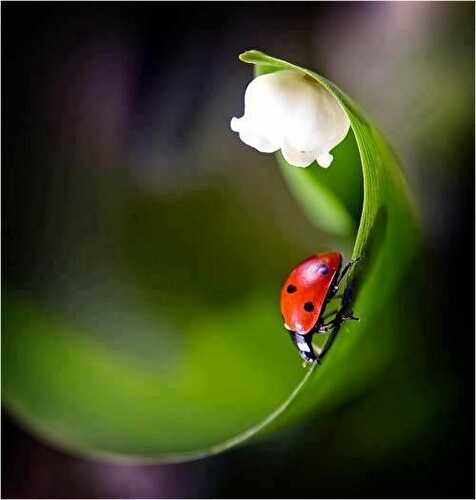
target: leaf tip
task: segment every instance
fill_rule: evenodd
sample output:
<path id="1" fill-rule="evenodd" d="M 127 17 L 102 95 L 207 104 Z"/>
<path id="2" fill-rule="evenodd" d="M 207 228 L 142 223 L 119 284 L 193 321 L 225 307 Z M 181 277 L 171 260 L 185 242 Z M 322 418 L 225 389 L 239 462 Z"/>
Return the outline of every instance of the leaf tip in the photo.
<path id="1" fill-rule="evenodd" d="M 264 53 L 260 51 L 255 49 L 251 49 L 244 52 L 239 55 L 239 60 L 246 63 L 251 63 L 253 64 L 262 63 L 265 57 L 266 57 Z"/>

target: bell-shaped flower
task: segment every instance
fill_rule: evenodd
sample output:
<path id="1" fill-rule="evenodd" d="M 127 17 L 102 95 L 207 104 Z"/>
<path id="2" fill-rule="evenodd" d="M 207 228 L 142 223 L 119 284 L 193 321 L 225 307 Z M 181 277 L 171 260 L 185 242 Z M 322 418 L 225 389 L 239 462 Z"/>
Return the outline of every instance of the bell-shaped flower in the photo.
<path id="1" fill-rule="evenodd" d="M 289 164 L 300 167 L 307 167 L 315 160 L 321 167 L 328 168 L 334 158 L 329 152 L 346 137 L 350 126 L 349 119 L 336 100 L 321 84 L 304 74 L 297 71 L 285 70 L 259 76 L 250 82 L 245 93 L 245 112 L 243 117 L 231 119 L 231 129 L 239 134 L 241 140 L 261 152 L 272 153 L 281 149 L 284 158 Z"/>

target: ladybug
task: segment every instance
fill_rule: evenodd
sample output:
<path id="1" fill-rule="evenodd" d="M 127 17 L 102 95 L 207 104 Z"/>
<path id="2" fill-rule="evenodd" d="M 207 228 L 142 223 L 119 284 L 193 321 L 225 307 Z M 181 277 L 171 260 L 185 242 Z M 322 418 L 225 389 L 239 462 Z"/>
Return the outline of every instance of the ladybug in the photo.
<path id="1" fill-rule="evenodd" d="M 284 326 L 290 333 L 291 338 L 305 363 L 319 362 L 319 356 L 315 353 L 312 343 L 312 338 L 315 333 L 323 333 L 335 331 L 344 320 L 359 320 L 350 313 L 346 313 L 344 305 L 337 311 L 334 319 L 328 323 L 324 323 L 323 313 L 327 304 L 337 293 L 340 284 L 351 267 L 356 263 L 358 259 L 350 261 L 341 272 L 342 256 L 339 252 L 328 252 L 313 255 L 304 260 L 291 271 L 281 290 L 281 311 L 284 321 Z"/>

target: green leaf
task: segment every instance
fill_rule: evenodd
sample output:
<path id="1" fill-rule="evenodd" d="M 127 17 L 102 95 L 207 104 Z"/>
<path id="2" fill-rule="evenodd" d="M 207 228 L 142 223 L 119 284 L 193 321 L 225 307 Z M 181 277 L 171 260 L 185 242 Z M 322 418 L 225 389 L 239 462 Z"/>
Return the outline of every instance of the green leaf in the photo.
<path id="1" fill-rule="evenodd" d="M 391 320 L 398 321 L 399 308 L 393 309 L 389 302 L 393 294 L 397 293 L 399 282 L 418 251 L 420 236 L 416 207 L 394 153 L 378 130 L 352 100 L 330 81 L 314 72 L 255 50 L 251 50 L 240 55 L 241 60 L 255 65 L 256 76 L 282 70 L 295 70 L 303 73 L 328 90 L 337 100 L 349 118 L 359 153 L 363 183 L 363 199 L 360 220 L 352 251 L 352 259 L 360 258 L 359 264 L 349 274 L 345 283 L 353 287 L 352 306 L 359 319 L 359 323 L 346 323 L 338 334 L 322 346 L 327 357 L 303 390 L 305 394 L 287 416 L 288 420 L 314 407 L 336 404 L 348 397 L 357 389 L 361 390 L 376 377 L 391 359 L 397 340 L 391 329 Z M 316 180 L 323 170 L 313 165 L 304 170 L 288 165 L 279 153 L 278 160 L 286 173 L 285 178 L 289 181 L 311 219 L 320 219 L 328 230 L 332 227 L 327 221 L 334 213 L 338 221 L 342 220 L 346 200 L 341 198 L 341 207 L 335 199 L 326 205 L 331 209 L 323 215 L 319 215 L 327 195 Z M 330 170 L 340 169 L 342 165 L 335 161 Z M 343 171 L 345 176 L 350 172 L 348 168 Z M 343 225 L 339 221 L 335 227 Z M 345 177 L 340 181 L 346 183 Z"/>
<path id="2" fill-rule="evenodd" d="M 349 280 L 354 286 L 353 308 L 362 321 L 345 325 L 336 337 L 328 339 L 323 365 L 303 371 L 293 348 L 282 329 L 276 298 L 289 258 L 305 257 L 302 243 L 285 241 L 270 231 L 265 241 L 260 240 L 269 221 L 257 214 L 244 214 L 232 197 L 215 199 L 212 191 L 181 198 L 159 200 L 137 194 L 124 179 L 81 171 L 73 184 L 88 186 L 73 200 L 72 217 L 54 237 L 64 240 L 51 242 L 51 263 L 67 262 L 66 270 L 47 276 L 46 292 L 26 294 L 15 288 L 8 289 L 2 305 L 2 362 L 3 398 L 9 410 L 31 430 L 59 446 L 81 454 L 125 460 L 164 462 L 188 460 L 216 453 L 309 414 L 309 410 L 331 408 L 362 390 L 389 365 L 397 338 L 394 330 L 396 310 L 391 307 L 398 283 L 416 251 L 418 238 L 415 210 L 393 152 L 355 104 L 332 83 L 310 71 L 251 50 L 240 56 L 243 61 L 255 64 L 257 74 L 288 69 L 302 71 L 333 94 L 349 116 L 353 133 L 335 149 L 335 161 L 328 171 L 312 166 L 307 169 L 295 169 L 279 159 L 285 179 L 312 223 L 340 238 L 338 250 L 344 248 L 357 228 L 352 255 L 363 257 Z M 93 200 L 100 200 L 98 211 L 91 216 L 98 234 L 89 233 L 80 241 L 66 239 L 84 215 L 84 193 L 92 193 Z M 68 288 L 60 285 L 65 275 Z"/>

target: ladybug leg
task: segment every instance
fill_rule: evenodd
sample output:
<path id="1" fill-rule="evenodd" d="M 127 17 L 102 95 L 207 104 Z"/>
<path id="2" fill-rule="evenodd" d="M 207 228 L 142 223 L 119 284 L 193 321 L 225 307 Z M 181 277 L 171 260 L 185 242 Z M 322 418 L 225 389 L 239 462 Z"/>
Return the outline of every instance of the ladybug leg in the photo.
<path id="1" fill-rule="evenodd" d="M 342 271 L 337 278 L 336 282 L 333 288 L 333 296 L 337 293 L 340 284 L 347 274 L 350 269 L 359 261 L 361 257 L 357 257 L 356 259 L 351 260 L 347 263 Z"/>
<path id="2" fill-rule="evenodd" d="M 357 321 L 360 319 L 356 317 L 355 318 L 352 312 L 345 312 L 341 314 L 338 310 L 336 318 L 331 321 L 327 323 L 321 323 L 316 329 L 316 333 L 327 333 L 332 332 L 338 327 L 345 321 L 349 320 L 353 320 Z"/>
<path id="3" fill-rule="evenodd" d="M 348 311 L 350 312 L 345 312 L 345 313 L 341 315 L 341 321 L 345 321 L 349 320 L 360 321 L 360 319 L 354 316 L 352 311 Z"/>
<path id="4" fill-rule="evenodd" d="M 316 328 L 316 332 L 317 334 L 322 333 L 328 333 L 334 331 L 340 323 L 340 322 L 337 317 L 335 319 L 327 323 L 322 323 Z"/>

